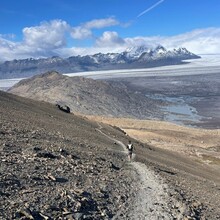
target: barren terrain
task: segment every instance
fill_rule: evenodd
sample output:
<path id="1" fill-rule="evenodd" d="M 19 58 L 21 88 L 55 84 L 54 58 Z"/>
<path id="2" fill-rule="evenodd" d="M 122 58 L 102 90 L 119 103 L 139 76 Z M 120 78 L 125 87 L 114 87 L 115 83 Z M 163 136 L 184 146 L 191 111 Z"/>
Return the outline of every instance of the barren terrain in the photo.
<path id="1" fill-rule="evenodd" d="M 132 177 L 129 173 L 124 154 L 120 153 L 120 149 L 109 139 L 97 132 L 97 123 L 89 122 L 88 120 L 60 111 L 56 106 L 41 102 L 37 102 L 0 92 L 0 155 L 1 159 L 0 176 L 0 219 L 4 220 L 21 219 L 109 219 L 117 213 L 119 207 L 124 204 L 125 200 L 131 201 L 133 191 L 129 192 L 129 187 L 132 187 L 133 183 Z M 111 134 L 124 136 L 122 132 L 103 125 L 103 130 Z"/>
<path id="2" fill-rule="evenodd" d="M 60 103 L 63 105 L 68 105 L 73 112 L 79 112 L 84 114 L 107 115 L 111 115 L 115 117 L 131 117 L 135 118 L 146 117 L 155 117 L 160 115 L 160 112 L 154 111 L 160 103 L 144 95 L 128 90 L 124 84 L 116 83 L 113 85 L 107 82 L 90 79 L 82 77 L 71 77 L 65 76 L 55 71 L 44 73 L 21 81 L 8 90 L 8 92 L 21 96 L 41 101 L 49 102 L 53 104 Z M 138 105 L 138 111 L 136 110 Z"/>
<path id="3" fill-rule="evenodd" d="M 59 110 L 55 105 L 23 98 L 2 92 L 0 94 L 0 136 L 1 176 L 0 183 L 1 187 L 0 212 L 2 219 L 113 219 L 127 220 L 132 219 L 220 219 L 220 129 L 207 130 L 202 128 L 218 128 L 219 124 L 218 102 L 219 96 L 219 77 L 217 73 L 209 74 L 185 76 L 164 76 L 136 78 L 123 78 L 112 79 L 108 87 L 104 87 L 108 95 L 116 94 L 120 99 L 109 98 L 110 102 L 105 105 L 96 102 L 91 100 L 91 91 L 87 93 L 81 91 L 79 95 L 85 94 L 83 99 L 71 98 L 76 101 L 74 108 L 81 103 L 88 107 L 87 112 L 93 116 L 73 114 L 68 114 Z M 145 98 L 146 105 L 141 105 L 144 110 L 149 111 L 148 107 L 159 118 L 181 124 L 186 124 L 190 127 L 181 126 L 171 123 L 153 120 L 141 120 L 125 118 L 125 110 L 121 109 L 121 115 L 116 114 L 118 118 L 94 115 L 112 115 L 108 111 L 115 111 L 112 106 L 119 107 L 120 100 L 127 96 L 126 111 L 133 111 L 141 117 L 146 118 L 142 111 L 136 107 L 140 105 L 130 97 L 141 97 Z M 123 148 L 130 139 L 135 147 L 135 157 L 132 162 L 128 162 Z M 129 88 L 129 94 L 125 94 L 116 89 L 119 84 L 124 88 Z M 103 91 L 95 95 L 106 101 Z M 57 93 L 51 93 L 56 98 L 61 91 L 57 89 Z M 72 82 L 62 88 L 71 88 Z M 88 108 L 94 105 L 93 112 Z M 44 89 L 48 89 L 48 80 Z M 104 106 L 106 111 L 99 111 Z M 90 86 L 93 90 L 98 87 Z M 131 101 L 134 105 L 131 109 Z M 65 92 L 61 99 L 66 96 Z"/>
<path id="4" fill-rule="evenodd" d="M 205 129 L 193 128 L 176 125 L 172 123 L 159 121 L 147 120 L 139 120 L 123 118 L 115 118 L 95 116 L 87 116 L 88 118 L 93 120 L 98 121 L 119 127 L 124 131 L 130 136 L 144 143 L 146 143 L 150 146 L 158 147 L 162 149 L 167 149 L 167 150 L 183 154 L 201 162 L 207 164 L 214 166 L 220 166 L 220 129 L 209 130 Z"/>
<path id="5" fill-rule="evenodd" d="M 136 159 L 158 170 L 158 173 L 166 179 L 169 186 L 177 191 L 179 190 L 186 201 L 190 200 L 194 198 L 196 202 L 202 203 L 208 209 L 211 207 L 213 213 L 211 215 L 208 210 L 205 210 L 205 216 L 209 219 L 219 219 L 220 217 L 219 212 L 218 198 L 220 195 L 220 148 L 219 144 L 220 136 L 219 129 L 213 130 L 209 130 L 179 126 L 171 123 L 157 121 L 110 118 L 94 116 L 87 116 L 89 119 L 110 124 L 121 128 L 128 135 L 144 143 L 148 143 L 137 150 L 138 154 Z M 200 220 L 204 218 L 196 218 Z M 146 150 L 147 147 L 148 153 Z"/>
<path id="6" fill-rule="evenodd" d="M 42 102 L 38 102 L 1 92 L 0 97 L 0 144 L 1 168 L 0 173 L 1 195 L 0 202 L 1 206 L 0 213 L 1 219 L 121 219 L 131 219 L 139 215 L 146 219 L 153 214 L 153 219 L 162 215 L 166 219 L 219 219 L 220 177 L 218 170 L 179 154 L 142 143 L 126 135 L 120 128 L 99 123 L 95 121 L 90 121 L 84 117 L 66 113 L 61 111 L 53 105 Z M 126 144 L 130 138 L 134 144 L 136 157 L 134 162 L 128 163 L 120 143 Z M 140 193 L 142 197 L 147 200 L 141 200 Z M 144 205 L 146 201 L 150 202 Z"/>
<path id="7" fill-rule="evenodd" d="M 220 105 L 220 76 L 219 72 L 214 73 L 210 72 L 216 68 L 210 66 L 209 70 L 206 68 L 194 69 L 195 72 L 188 72 L 192 75 L 187 75 L 187 70 L 179 71 L 176 69 L 166 71 L 171 75 L 166 75 L 164 70 L 164 74 L 159 74 L 155 71 L 154 75 L 144 75 L 139 77 L 135 76 L 120 78 L 112 78 L 107 80 L 115 83 L 119 82 L 124 84 L 132 91 L 143 94 L 147 97 L 165 105 L 157 105 L 156 111 L 162 112 L 159 117 L 154 117 L 157 119 L 172 122 L 183 125 L 212 129 L 220 128 L 220 115 L 219 111 Z M 145 117 L 145 119 L 151 119 L 146 117 Z"/>

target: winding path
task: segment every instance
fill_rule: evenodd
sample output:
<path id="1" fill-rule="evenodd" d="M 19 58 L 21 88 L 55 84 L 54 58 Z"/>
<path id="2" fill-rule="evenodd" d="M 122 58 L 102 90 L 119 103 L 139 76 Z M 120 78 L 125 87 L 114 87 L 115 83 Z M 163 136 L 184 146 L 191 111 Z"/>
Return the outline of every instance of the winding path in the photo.
<path id="1" fill-rule="evenodd" d="M 167 191 L 167 187 L 159 178 L 154 172 L 147 168 L 145 164 L 138 162 L 133 161 L 129 162 L 135 170 L 137 174 L 137 182 L 138 192 L 135 197 L 132 203 L 128 204 L 126 210 L 120 210 L 118 214 L 112 219 L 116 220 L 118 219 L 123 220 L 131 220 L 136 219 L 147 220 L 170 219 L 174 219 L 167 205 L 169 201 Z M 124 152 L 128 151 L 127 150 L 125 144 L 118 140 L 113 138 L 101 131 L 102 127 L 98 122 L 99 127 L 98 131 L 105 136 L 115 142 L 123 148 Z"/>

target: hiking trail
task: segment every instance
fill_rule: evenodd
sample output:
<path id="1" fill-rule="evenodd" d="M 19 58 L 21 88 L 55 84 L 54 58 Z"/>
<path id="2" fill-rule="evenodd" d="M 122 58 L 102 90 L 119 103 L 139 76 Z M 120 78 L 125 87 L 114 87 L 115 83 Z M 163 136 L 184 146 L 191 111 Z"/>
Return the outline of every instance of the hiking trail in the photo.
<path id="1" fill-rule="evenodd" d="M 133 202 L 126 205 L 126 209 L 119 211 L 113 219 L 116 220 L 140 219 L 145 220 L 171 219 L 173 218 L 172 214 L 167 204 L 168 204 L 169 200 L 167 192 L 167 185 L 163 183 L 161 179 L 151 170 L 144 164 L 139 162 L 134 162 L 134 156 L 132 162 L 128 162 L 132 167 L 135 171 L 137 175 L 137 192 L 136 196 L 132 200 Z M 99 127 L 98 131 L 111 140 L 116 143 L 123 148 L 123 152 L 126 153 L 127 150 L 125 144 L 118 140 L 113 138 L 101 131 L 102 127 L 98 122 Z"/>

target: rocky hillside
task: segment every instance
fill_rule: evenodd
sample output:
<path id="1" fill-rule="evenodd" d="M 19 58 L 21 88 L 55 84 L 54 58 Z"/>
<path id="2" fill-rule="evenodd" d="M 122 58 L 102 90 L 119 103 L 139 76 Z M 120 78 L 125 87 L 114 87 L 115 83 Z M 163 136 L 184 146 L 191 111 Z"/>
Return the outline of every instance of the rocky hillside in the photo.
<path id="1" fill-rule="evenodd" d="M 155 117 L 157 116 L 157 112 L 155 102 L 141 94 L 132 92 L 123 85 L 119 83 L 113 85 L 109 83 L 81 77 L 71 77 L 65 76 L 56 72 L 49 72 L 26 79 L 21 81 L 10 89 L 9 92 L 14 94 L 38 100 L 49 102 L 54 104 L 58 103 L 62 105 L 66 105 L 70 107 L 71 111 L 78 112 L 89 115 L 104 115 L 120 117 L 134 117 L 138 118 Z"/>
<path id="2" fill-rule="evenodd" d="M 67 58 L 53 57 L 49 58 L 33 59 L 34 58 L 19 60 L 7 61 L 1 64 L 0 65 L 0 79 L 15 78 L 29 77 L 43 72 L 54 70 L 65 73 L 71 73 L 83 71 L 102 70 L 121 69 L 150 67 L 167 65 L 178 64 L 182 63 L 182 60 L 200 58 L 200 57 L 190 52 L 185 48 L 181 48 L 172 50 L 168 50 L 161 46 L 159 46 L 153 49 L 145 46 L 136 47 L 130 48 L 121 53 L 112 53 L 104 54 L 100 53 L 92 55 L 80 56 L 74 56 Z"/>
<path id="3" fill-rule="evenodd" d="M 77 117 L 71 114 L 67 114 L 61 111 L 54 106 L 46 103 L 33 101 L 2 92 L 0 92 L 0 156 L 1 160 L 0 181 L 0 219 L 8 220 L 15 219 L 36 219 L 40 220 L 47 219 L 110 219 L 128 198 L 131 193 L 128 186 L 132 186 L 132 180 L 127 173 L 123 154 L 115 153 L 121 149 L 97 130 L 100 126 L 85 119 Z M 103 125 L 103 129 L 110 134 L 118 135 L 122 137 L 126 136 L 120 131 Z"/>
<path id="4" fill-rule="evenodd" d="M 119 143 L 127 143 L 129 137 L 122 130 L 80 117 L 61 111 L 53 105 L 16 96 L 8 93 L 0 92 L 0 157 L 1 161 L 0 180 L 0 219 L 8 220 L 15 219 L 32 219 L 36 220 L 69 219 L 118 219 L 122 220 L 143 219 L 147 216 L 157 217 L 157 219 L 219 219 L 220 186 L 219 169 L 214 169 L 180 155 L 139 143 L 133 139 L 137 162 L 127 162 L 126 157 Z M 162 180 L 166 184 L 156 185 L 158 179 Z M 168 199 L 166 205 L 161 201 L 166 198 Z M 134 218 L 134 213 L 142 218 Z M 164 211 L 169 215 L 163 215 Z M 156 190 L 160 194 L 155 194 Z M 160 200 L 155 202 L 155 198 Z"/>

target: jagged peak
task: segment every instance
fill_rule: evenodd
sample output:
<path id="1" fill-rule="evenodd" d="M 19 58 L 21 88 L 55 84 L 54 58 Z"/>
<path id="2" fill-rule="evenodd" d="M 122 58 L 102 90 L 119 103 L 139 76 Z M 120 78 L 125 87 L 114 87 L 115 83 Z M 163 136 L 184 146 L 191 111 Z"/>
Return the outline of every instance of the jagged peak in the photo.
<path id="1" fill-rule="evenodd" d="M 179 47 L 181 48 L 175 48 L 174 51 L 183 52 L 191 53 L 184 47 Z"/>
<path id="2" fill-rule="evenodd" d="M 135 46 L 127 48 L 125 51 L 125 52 L 130 53 L 143 53 L 149 51 L 149 47 L 145 45 L 138 45 L 140 46 Z"/>
<path id="3" fill-rule="evenodd" d="M 162 51 L 167 52 L 167 50 L 164 46 L 160 45 L 159 45 L 153 50 L 158 51 Z"/>

